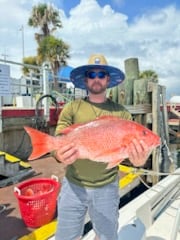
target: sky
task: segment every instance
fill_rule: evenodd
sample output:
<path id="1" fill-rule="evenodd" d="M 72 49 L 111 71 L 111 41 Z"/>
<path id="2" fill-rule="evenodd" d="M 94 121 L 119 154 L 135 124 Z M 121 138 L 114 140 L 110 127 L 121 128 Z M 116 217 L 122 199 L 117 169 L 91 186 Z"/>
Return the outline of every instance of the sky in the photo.
<path id="1" fill-rule="evenodd" d="M 68 65 L 75 67 L 86 64 L 90 55 L 94 53 L 103 53 L 107 59 L 108 64 L 119 68 L 124 71 L 124 63 L 127 58 L 138 58 L 139 68 L 140 72 L 147 70 L 154 70 L 158 75 L 160 84 L 166 87 L 167 99 L 180 94 L 180 0 L 97 0 L 54 0 L 50 1 L 24 0 L 14 0 L 10 2 L 7 0 L 0 0 L 0 59 L 18 62 L 22 62 L 23 53 L 25 57 L 36 55 L 37 44 L 34 38 L 34 33 L 40 30 L 28 26 L 27 22 L 31 14 L 32 8 L 40 2 L 45 3 L 52 4 L 59 12 L 63 27 L 54 34 L 70 45 L 70 58 L 68 61 Z M 11 64 L 11 77 L 21 77 L 20 67 L 15 67 Z M 0 64 L 4 63 L 1 60 Z"/>

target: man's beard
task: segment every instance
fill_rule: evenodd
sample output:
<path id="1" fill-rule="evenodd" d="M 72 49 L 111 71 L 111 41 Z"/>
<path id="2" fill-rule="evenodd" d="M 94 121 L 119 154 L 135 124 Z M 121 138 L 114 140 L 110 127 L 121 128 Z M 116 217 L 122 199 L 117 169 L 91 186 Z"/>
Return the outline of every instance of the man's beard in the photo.
<path id="1" fill-rule="evenodd" d="M 98 94 L 102 93 L 106 91 L 107 86 L 103 86 L 99 83 L 97 82 L 93 84 L 92 84 L 90 88 L 88 85 L 88 91 L 94 94 Z M 97 85 L 101 87 L 96 88 Z"/>

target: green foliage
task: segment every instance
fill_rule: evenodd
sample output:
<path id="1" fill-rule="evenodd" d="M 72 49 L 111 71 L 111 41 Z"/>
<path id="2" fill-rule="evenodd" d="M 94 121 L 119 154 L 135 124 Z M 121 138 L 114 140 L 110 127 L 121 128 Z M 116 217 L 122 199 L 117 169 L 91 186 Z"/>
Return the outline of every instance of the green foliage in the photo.
<path id="1" fill-rule="evenodd" d="M 147 79 L 147 78 L 152 80 L 154 82 L 158 82 L 158 74 L 152 70 L 144 70 L 146 71 L 142 71 L 139 76 L 139 78 L 142 78 Z"/>
<path id="2" fill-rule="evenodd" d="M 53 71 L 54 76 L 56 75 L 60 66 L 65 65 L 67 64 L 67 60 L 70 56 L 69 55 L 69 47 L 65 42 L 60 39 L 55 38 L 52 34 L 59 28 L 62 28 L 62 23 L 59 15 L 59 11 L 52 6 L 45 3 L 40 3 L 35 6 L 33 6 L 32 10 L 31 15 L 28 20 L 28 25 L 35 28 L 39 28 L 41 30 L 37 33 L 35 33 L 35 38 L 38 44 L 37 51 L 37 56 L 35 57 L 30 57 L 23 59 L 29 64 L 40 65 L 45 61 L 49 61 L 51 65 L 52 73 Z M 25 67 L 23 69 L 24 74 L 28 74 L 29 70 Z"/>
<path id="3" fill-rule="evenodd" d="M 69 54 L 68 53 L 69 47 L 63 40 L 55 38 L 54 36 L 46 36 L 40 43 L 38 49 L 38 54 L 42 62 L 43 61 L 56 61 L 56 60 L 60 62 L 61 64 L 66 65 L 66 58 L 69 58 Z"/>
<path id="4" fill-rule="evenodd" d="M 23 59 L 23 63 L 29 65 L 38 66 L 37 61 L 37 56 L 28 56 L 30 57 L 26 57 Z M 25 66 L 25 67 L 22 68 L 23 75 L 29 75 L 30 73 L 30 68 Z M 39 73 L 39 71 L 34 69 L 32 71 L 35 73 Z"/>
<path id="5" fill-rule="evenodd" d="M 32 11 L 31 16 L 28 21 L 28 25 L 32 27 L 37 28 L 39 27 L 41 31 L 41 33 L 36 33 L 35 35 L 35 39 L 37 40 L 38 44 L 43 38 L 44 37 L 51 35 L 57 28 L 61 28 L 62 26 L 61 20 L 60 19 L 59 12 L 50 5 L 39 3 L 38 5 L 33 7 Z"/>
<path id="6" fill-rule="evenodd" d="M 51 63 L 51 67 L 53 71 L 54 74 L 56 74 L 60 66 L 65 65 L 67 64 L 66 60 L 70 57 L 69 54 L 69 46 L 64 42 L 60 39 L 58 39 L 53 36 L 47 36 L 39 43 L 38 52 L 38 62 L 42 63 L 44 61 L 48 61 Z"/>

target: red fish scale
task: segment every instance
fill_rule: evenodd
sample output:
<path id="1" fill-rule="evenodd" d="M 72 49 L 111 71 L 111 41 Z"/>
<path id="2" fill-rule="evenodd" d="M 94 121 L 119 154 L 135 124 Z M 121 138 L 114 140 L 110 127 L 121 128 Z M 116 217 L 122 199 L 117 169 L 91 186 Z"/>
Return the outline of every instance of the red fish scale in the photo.
<path id="1" fill-rule="evenodd" d="M 47 135 L 35 130 L 28 128 L 25 129 L 31 137 L 33 143 L 33 147 L 32 160 L 41 156 L 46 153 L 59 148 L 63 145 L 70 143 L 75 143 L 79 152 L 79 158 L 88 158 L 94 161 L 109 162 L 109 163 L 114 161 L 115 165 L 117 160 L 122 160 L 128 157 L 128 154 L 131 150 L 129 145 L 133 139 L 137 139 L 137 141 L 143 140 L 146 144 L 148 148 L 147 155 L 154 148 L 160 144 L 160 140 L 159 136 L 152 132 L 152 131 L 137 123 L 129 120 L 124 120 L 117 117 L 104 117 L 99 119 L 75 128 L 71 127 L 70 131 L 66 131 L 65 135 L 58 138 Z"/>

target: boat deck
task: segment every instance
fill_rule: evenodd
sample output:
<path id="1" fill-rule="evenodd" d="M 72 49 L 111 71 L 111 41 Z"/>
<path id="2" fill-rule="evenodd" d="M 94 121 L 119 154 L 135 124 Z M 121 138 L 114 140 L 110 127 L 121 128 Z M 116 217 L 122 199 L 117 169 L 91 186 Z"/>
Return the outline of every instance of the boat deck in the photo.
<path id="1" fill-rule="evenodd" d="M 16 183 L 16 184 L 11 185 L 1 188 L 0 189 L 0 206 L 4 205 L 5 207 L 4 212 L 2 207 L 1 209 L 0 207 L 0 239 L 3 240 L 13 240 L 18 239 L 33 232 L 34 232 L 35 229 L 29 228 L 25 225 L 21 217 L 19 209 L 18 202 L 14 194 L 14 187 L 18 185 L 20 183 Z M 59 163 L 56 162 L 53 158 L 49 157 L 45 158 L 47 159 L 42 159 L 34 161 L 31 161 L 30 164 L 37 174 L 34 178 L 36 177 L 41 178 L 48 178 L 54 175 L 59 177 L 60 181 L 64 175 L 65 171 L 65 168 L 63 164 Z M 32 178 L 28 178 L 27 180 L 31 179 Z"/>
<path id="2" fill-rule="evenodd" d="M 120 209 L 118 239 L 123 240 L 180 240 L 180 168 L 176 170 L 174 175 L 171 175 L 165 178 L 155 185 L 143 193 Z M 95 234 L 92 229 L 82 240 L 94 240 Z M 55 240 L 52 237 L 51 240 Z"/>
<path id="3" fill-rule="evenodd" d="M 167 240 L 165 239 L 174 240 L 180 240 L 180 194 L 179 197 L 176 199 L 172 199 L 172 201 L 168 208 L 163 211 L 163 214 L 160 215 L 154 223 L 146 232 L 146 236 L 148 240 L 152 239 L 156 240 L 161 239 Z M 176 238 L 174 237 L 176 233 L 178 230 Z M 177 221 L 179 222 L 177 226 L 176 224 L 176 220 Z M 178 227 L 179 229 L 176 228 Z"/>
<path id="4" fill-rule="evenodd" d="M 15 239 L 24 240 L 45 240 L 54 235 L 56 227 L 56 222 L 55 220 L 48 224 L 37 229 L 30 228 L 25 225 L 21 217 L 17 199 L 14 194 L 14 187 L 18 186 L 19 182 L 11 185 L 0 188 L 0 239 L 5 240 L 17 240 Z M 51 157 L 46 157 L 45 159 L 41 159 L 34 161 L 29 161 L 30 165 L 37 175 L 32 178 L 44 178 L 44 177 L 48 178 L 53 175 L 58 176 L 60 182 L 65 174 L 65 166 L 62 164 L 57 162 Z M 132 174 L 132 168 L 121 165 L 119 174 L 121 179 L 119 183 L 121 188 L 121 197 L 125 195 L 133 189 L 139 185 L 140 181 L 137 174 Z M 17 159 L 12 158 L 13 163 L 17 161 Z M 86 221 L 87 223 L 89 220 L 88 215 Z M 31 179 L 32 177 L 27 179 Z"/>

